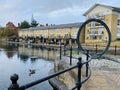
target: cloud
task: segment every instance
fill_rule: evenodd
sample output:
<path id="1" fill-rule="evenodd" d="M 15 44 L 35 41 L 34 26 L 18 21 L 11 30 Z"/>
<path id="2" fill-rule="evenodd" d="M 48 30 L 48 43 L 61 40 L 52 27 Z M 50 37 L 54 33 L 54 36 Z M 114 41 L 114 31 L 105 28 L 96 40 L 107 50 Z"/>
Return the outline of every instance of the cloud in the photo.
<path id="1" fill-rule="evenodd" d="M 53 24 L 65 23 L 80 22 L 85 20 L 83 14 L 86 10 L 87 10 L 93 5 L 96 3 L 98 3 L 108 5 L 119 7 L 120 0 L 0 0 L 1 7 L 0 10 L 1 14 L 0 15 L 0 25 L 5 26 L 6 23 L 10 21 L 11 21 L 17 25 L 17 23 L 22 22 L 20 21 L 26 20 L 30 22 L 32 14 L 33 14 L 35 19 L 40 23 L 55 23 Z"/>

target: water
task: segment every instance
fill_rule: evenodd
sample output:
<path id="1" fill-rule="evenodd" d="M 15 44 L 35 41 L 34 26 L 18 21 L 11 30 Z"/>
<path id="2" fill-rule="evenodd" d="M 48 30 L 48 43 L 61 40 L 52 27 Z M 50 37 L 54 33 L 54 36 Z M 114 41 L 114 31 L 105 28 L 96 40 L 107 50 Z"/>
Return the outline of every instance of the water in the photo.
<path id="1" fill-rule="evenodd" d="M 19 79 L 18 82 L 20 86 L 36 80 L 46 76 L 48 75 L 49 70 L 53 68 L 53 61 L 56 57 L 56 50 L 49 50 L 38 47 L 27 46 L 21 45 L 15 45 L 11 44 L 13 45 L 0 45 L 0 90 L 7 90 L 7 89 L 11 82 L 10 80 L 10 76 L 15 73 L 19 75 Z M 32 87 L 26 90 L 52 90 L 52 88 L 49 84 L 48 81 L 42 83 Z M 35 69 L 35 74 L 31 74 L 30 76 L 30 72 L 29 69 Z"/>

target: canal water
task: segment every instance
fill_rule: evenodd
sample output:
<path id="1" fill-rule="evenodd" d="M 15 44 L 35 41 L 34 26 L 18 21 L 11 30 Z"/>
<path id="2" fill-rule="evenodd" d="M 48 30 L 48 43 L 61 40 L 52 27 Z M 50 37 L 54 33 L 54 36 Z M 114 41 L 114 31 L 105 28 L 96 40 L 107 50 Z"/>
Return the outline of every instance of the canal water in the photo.
<path id="1" fill-rule="evenodd" d="M 57 51 L 53 49 L 47 49 L 40 47 L 30 46 L 26 45 L 8 44 L 10 45 L 3 44 L 5 45 L 0 45 L 0 90 L 7 90 L 7 89 L 11 82 L 10 80 L 10 76 L 15 73 L 19 75 L 19 79 L 18 82 L 20 86 L 31 82 L 39 79 L 48 75 L 49 70 L 53 68 L 53 62 L 54 60 L 57 56 Z M 48 81 L 42 83 L 32 87 L 26 90 L 53 90 L 51 86 L 49 85 Z M 34 74 L 30 74 L 30 69 L 33 70 L 35 70 L 35 72 Z"/>

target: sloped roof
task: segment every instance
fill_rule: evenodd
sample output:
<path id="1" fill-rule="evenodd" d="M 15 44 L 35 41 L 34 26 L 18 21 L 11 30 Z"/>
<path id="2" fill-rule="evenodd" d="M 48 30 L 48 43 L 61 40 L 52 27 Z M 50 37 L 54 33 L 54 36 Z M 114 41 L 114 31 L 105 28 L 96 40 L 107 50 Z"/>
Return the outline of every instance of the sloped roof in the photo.
<path id="1" fill-rule="evenodd" d="M 100 6 L 108 8 L 112 10 L 113 11 L 115 11 L 120 12 L 120 7 L 115 7 L 106 5 L 100 4 L 96 4 L 94 5 L 86 11 L 83 15 L 85 16 L 92 10 L 97 6 Z"/>
<path id="2" fill-rule="evenodd" d="M 33 27 L 25 29 L 21 29 L 24 30 L 41 30 L 50 29 L 54 29 L 67 28 L 78 27 L 78 28 L 82 25 L 82 21 L 81 23 L 74 23 L 64 24 L 56 25 L 44 26 Z"/>

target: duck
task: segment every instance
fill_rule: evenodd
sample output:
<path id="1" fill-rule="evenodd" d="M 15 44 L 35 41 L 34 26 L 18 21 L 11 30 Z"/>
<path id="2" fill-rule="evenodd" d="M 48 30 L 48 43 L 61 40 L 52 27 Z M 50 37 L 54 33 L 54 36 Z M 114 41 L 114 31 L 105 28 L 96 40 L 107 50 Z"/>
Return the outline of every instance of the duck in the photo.
<path id="1" fill-rule="evenodd" d="M 31 70 L 33 69 L 29 69 L 30 73 L 29 72 L 29 76 L 31 76 L 31 74 L 35 74 L 35 69 Z"/>

